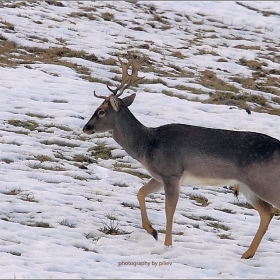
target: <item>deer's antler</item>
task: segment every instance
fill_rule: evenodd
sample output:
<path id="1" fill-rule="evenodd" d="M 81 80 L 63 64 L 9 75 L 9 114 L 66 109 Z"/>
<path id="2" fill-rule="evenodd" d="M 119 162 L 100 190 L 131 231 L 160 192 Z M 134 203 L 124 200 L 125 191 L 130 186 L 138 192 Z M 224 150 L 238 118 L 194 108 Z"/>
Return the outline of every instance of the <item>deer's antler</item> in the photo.
<path id="1" fill-rule="evenodd" d="M 106 96 L 100 95 L 98 95 L 95 93 L 95 89 L 94 91 L 94 96 L 98 98 L 105 99 L 106 99 Z"/>
<path id="2" fill-rule="evenodd" d="M 139 81 L 145 77 L 137 77 L 138 71 L 142 65 L 146 60 L 146 58 L 133 58 L 133 57 L 128 60 L 128 63 L 124 63 L 119 57 L 118 60 L 120 61 L 122 69 L 122 80 L 120 85 L 115 88 L 117 89 L 111 89 L 107 84 L 107 88 L 117 97 L 119 97 L 123 92 L 123 91 Z M 131 68 L 131 74 L 128 74 L 128 70 L 130 66 Z"/>

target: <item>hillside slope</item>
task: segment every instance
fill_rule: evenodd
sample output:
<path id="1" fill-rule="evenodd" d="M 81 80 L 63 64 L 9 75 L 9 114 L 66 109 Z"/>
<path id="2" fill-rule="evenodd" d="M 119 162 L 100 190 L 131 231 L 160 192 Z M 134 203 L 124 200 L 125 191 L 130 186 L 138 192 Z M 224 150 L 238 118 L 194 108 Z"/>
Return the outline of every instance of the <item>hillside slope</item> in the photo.
<path id="1" fill-rule="evenodd" d="M 151 222 L 159 232 L 159 241 L 155 240 L 142 229 L 140 212 L 136 196 L 138 189 L 151 178 L 147 171 L 124 151 L 107 133 L 91 136 L 82 133 L 82 128 L 100 103 L 100 99 L 94 98 L 93 90 L 102 95 L 109 95 L 106 84 L 117 84 L 121 75 L 118 57 L 125 60 L 127 51 L 148 57 L 148 63 L 140 70 L 140 76 L 146 76 L 142 82 L 124 95 L 136 91 L 137 97 L 130 109 L 141 122 L 151 127 L 175 122 L 226 129 L 262 132 L 280 140 L 279 120 L 280 104 L 279 78 L 280 70 L 280 29 L 279 24 L 280 8 L 277 2 L 255 2 L 107 1 L 1 1 L 0 6 L 0 181 L 0 278 L 207 278 L 279 278 L 280 269 L 275 265 L 280 247 L 278 215 L 274 218 L 254 258 L 242 261 L 240 257 L 249 245 L 259 225 L 259 215 L 246 202 L 243 196 L 234 197 L 232 186 L 199 188 L 195 186 L 183 186 L 174 219 L 174 246 L 166 249 L 163 244 L 165 227 L 164 192 L 147 197 L 148 214 Z"/>

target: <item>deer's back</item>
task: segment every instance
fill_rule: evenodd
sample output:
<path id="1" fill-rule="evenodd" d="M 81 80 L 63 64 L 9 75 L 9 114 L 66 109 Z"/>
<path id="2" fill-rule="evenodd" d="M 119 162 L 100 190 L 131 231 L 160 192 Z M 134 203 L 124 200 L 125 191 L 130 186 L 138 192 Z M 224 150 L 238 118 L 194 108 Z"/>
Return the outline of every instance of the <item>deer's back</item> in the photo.
<path id="1" fill-rule="evenodd" d="M 147 151 L 145 155 L 145 161 L 157 172 L 171 173 L 178 174 L 187 170 L 194 175 L 199 174 L 203 174 L 206 176 L 226 176 L 235 177 L 245 168 L 253 164 L 266 163 L 276 156 L 279 160 L 280 150 L 280 141 L 264 134 L 253 132 L 235 131 L 207 128 L 181 124 L 170 124 L 151 129 L 151 137 L 147 144 Z M 224 174 L 217 174 L 221 171 Z"/>

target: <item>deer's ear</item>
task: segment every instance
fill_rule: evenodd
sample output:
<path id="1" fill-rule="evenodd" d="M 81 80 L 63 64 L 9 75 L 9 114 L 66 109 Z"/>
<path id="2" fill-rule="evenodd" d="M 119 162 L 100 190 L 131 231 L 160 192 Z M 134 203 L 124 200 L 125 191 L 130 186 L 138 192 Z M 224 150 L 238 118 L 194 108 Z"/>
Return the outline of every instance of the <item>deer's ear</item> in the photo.
<path id="1" fill-rule="evenodd" d="M 122 99 L 126 105 L 126 106 L 130 106 L 133 102 L 135 98 L 136 94 L 134 93 L 129 96 L 125 97 Z"/>
<path id="2" fill-rule="evenodd" d="M 117 97 L 113 95 L 111 95 L 109 99 L 110 101 L 110 103 L 113 109 L 117 112 L 119 109 L 119 101 Z"/>

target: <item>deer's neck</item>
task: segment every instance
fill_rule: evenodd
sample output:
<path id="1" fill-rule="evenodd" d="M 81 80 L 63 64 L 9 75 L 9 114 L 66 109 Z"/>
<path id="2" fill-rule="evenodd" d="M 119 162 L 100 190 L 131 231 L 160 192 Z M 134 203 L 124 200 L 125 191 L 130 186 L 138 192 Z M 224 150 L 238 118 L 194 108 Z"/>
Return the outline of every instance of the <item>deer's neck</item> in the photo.
<path id="1" fill-rule="evenodd" d="M 142 124 L 141 122 L 137 120 L 135 116 L 130 112 L 128 108 L 123 108 L 123 111 L 118 115 L 115 126 L 113 130 L 113 138 L 119 145 L 123 147 L 126 152 L 135 159 L 141 162 L 141 160 L 145 153 L 145 149 L 147 146 L 150 138 L 149 131 L 150 129 Z"/>

